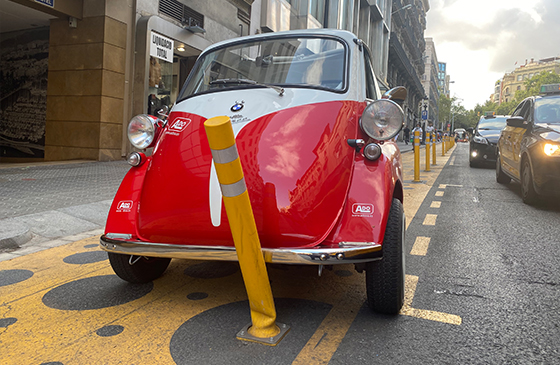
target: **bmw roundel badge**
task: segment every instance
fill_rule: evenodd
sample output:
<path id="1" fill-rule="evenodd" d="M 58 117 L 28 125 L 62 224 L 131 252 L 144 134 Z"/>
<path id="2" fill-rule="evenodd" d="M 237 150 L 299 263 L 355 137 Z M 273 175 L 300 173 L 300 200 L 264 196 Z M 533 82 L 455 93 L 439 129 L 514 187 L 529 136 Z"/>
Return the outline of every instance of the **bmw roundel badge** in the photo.
<path id="1" fill-rule="evenodd" d="M 243 102 L 239 103 L 241 102 L 236 102 L 231 108 L 230 110 L 233 112 L 237 112 L 241 110 L 242 109 L 244 105 L 243 106 Z"/>

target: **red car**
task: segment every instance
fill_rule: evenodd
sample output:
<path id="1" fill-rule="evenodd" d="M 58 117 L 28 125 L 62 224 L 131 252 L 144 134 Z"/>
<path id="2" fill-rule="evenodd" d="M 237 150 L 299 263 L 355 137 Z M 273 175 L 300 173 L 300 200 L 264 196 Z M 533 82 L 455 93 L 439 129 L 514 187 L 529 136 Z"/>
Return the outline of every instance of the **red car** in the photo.
<path id="1" fill-rule="evenodd" d="M 271 33 L 234 39 L 213 45 L 201 54 L 168 116 L 138 115 L 131 120 L 128 129 L 129 140 L 138 150 L 127 157 L 132 167 L 122 182 L 111 207 L 101 245 L 109 254 L 110 262 L 117 275 L 130 282 L 150 282 L 163 274 L 171 259 L 223 260 L 236 261 L 237 257 L 203 122 L 210 118 L 224 115 L 230 117 L 263 252 L 268 263 L 315 265 L 321 270 L 324 265 L 354 264 L 358 271 L 366 270 L 367 300 L 373 312 L 398 313 L 404 301 L 404 241 L 405 227 L 401 156 L 393 139 L 403 127 L 403 112 L 399 104 L 406 100 L 406 88 L 397 87 L 381 95 L 373 70 L 370 51 L 353 33 L 339 30 L 316 29 Z"/>

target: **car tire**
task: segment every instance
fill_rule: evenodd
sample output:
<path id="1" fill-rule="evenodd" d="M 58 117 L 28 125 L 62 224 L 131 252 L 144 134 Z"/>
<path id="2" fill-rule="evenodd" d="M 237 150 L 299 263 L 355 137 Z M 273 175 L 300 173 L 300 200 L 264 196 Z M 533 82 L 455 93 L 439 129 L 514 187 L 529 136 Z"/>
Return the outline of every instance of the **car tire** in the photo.
<path id="1" fill-rule="evenodd" d="M 171 260 L 170 258 L 159 258 L 139 256 L 135 256 L 120 254 L 109 252 L 108 254 L 110 263 L 115 273 L 122 279 L 131 283 L 148 283 L 160 277 L 166 270 Z"/>
<path id="2" fill-rule="evenodd" d="M 501 161 L 499 156 L 497 156 L 496 165 L 496 181 L 501 184 L 506 184 L 510 183 L 511 179 L 511 178 L 504 173 L 501 167 Z"/>
<path id="3" fill-rule="evenodd" d="M 478 163 L 472 160 L 469 160 L 469 165 L 471 168 L 478 167 L 479 165 Z"/>
<path id="4" fill-rule="evenodd" d="M 531 205 L 537 202 L 538 198 L 538 195 L 535 190 L 534 187 L 533 179 L 529 159 L 525 158 L 522 163 L 521 180 L 521 187 L 522 199 L 524 203 Z"/>
<path id="5" fill-rule="evenodd" d="M 366 281 L 367 301 L 370 308 L 373 312 L 387 314 L 398 314 L 402 307 L 404 302 L 405 280 L 405 259 L 404 252 L 405 230 L 405 221 L 402 203 L 397 199 L 393 199 L 387 223 L 382 247 L 383 257 L 381 260 L 366 263 Z"/>

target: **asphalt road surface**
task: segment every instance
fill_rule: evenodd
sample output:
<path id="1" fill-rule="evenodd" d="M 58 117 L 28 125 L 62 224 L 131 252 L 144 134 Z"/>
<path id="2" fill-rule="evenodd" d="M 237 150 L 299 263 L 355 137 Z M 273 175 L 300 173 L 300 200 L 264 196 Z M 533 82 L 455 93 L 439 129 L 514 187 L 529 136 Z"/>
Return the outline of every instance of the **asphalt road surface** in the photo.
<path id="1" fill-rule="evenodd" d="M 0 364 L 375 364 L 554 364 L 560 357 L 560 300 L 559 290 L 560 244 L 559 240 L 560 202 L 551 199 L 535 207 L 522 204 L 518 184 L 497 185 L 493 168 L 469 168 L 468 163 L 468 144 L 458 144 L 408 226 L 406 244 L 407 303 L 399 316 L 373 315 L 365 304 L 365 277 L 348 265 L 325 270 L 319 278 L 315 267 L 273 266 L 268 267 L 279 322 L 289 324 L 292 329 L 276 347 L 236 340 L 236 333 L 251 320 L 238 264 L 173 260 L 164 276 L 150 284 L 132 285 L 122 282 L 113 274 L 105 254 L 98 249 L 98 237 L 81 240 L 0 263 Z M 405 189 L 414 189 L 414 184 L 408 182 Z"/>

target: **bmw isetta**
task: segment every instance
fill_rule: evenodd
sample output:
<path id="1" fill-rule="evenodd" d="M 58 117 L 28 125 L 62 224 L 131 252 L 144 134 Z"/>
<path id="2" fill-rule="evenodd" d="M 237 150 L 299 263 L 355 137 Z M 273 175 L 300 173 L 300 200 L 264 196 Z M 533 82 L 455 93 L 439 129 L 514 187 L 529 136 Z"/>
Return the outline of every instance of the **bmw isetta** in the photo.
<path id="1" fill-rule="evenodd" d="M 127 157 L 131 167 L 115 196 L 101 241 L 102 248 L 108 252 L 111 265 L 118 276 L 129 282 L 149 282 L 162 276 L 172 258 L 184 259 L 237 261 L 237 257 L 211 153 L 203 124 L 209 118 L 223 115 L 230 118 L 264 257 L 267 263 L 315 265 L 321 269 L 325 265 L 353 264 L 359 272 L 366 271 L 367 302 L 374 312 L 398 313 L 404 302 L 404 236 L 405 232 L 401 156 L 394 139 L 404 125 L 401 104 L 406 98 L 406 89 L 398 87 L 381 94 L 373 69 L 370 51 L 353 33 L 340 30 L 317 29 L 270 33 L 233 39 L 212 45 L 200 55 L 170 112 L 159 117 L 144 114 L 135 116 L 128 125 L 129 140 L 137 150 Z"/>

